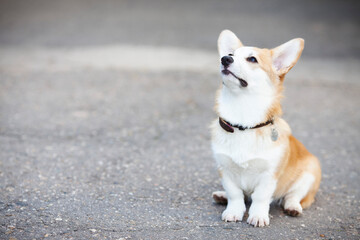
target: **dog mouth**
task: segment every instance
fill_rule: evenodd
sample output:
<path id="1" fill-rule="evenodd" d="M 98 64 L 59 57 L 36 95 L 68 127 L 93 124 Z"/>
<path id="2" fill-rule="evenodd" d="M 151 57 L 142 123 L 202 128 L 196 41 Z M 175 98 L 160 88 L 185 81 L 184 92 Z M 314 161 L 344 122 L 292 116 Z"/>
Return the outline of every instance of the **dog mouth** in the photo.
<path id="1" fill-rule="evenodd" d="M 240 78 L 234 74 L 234 73 L 227 69 L 225 69 L 221 71 L 224 75 L 228 75 L 230 74 L 237 79 L 238 79 L 242 87 L 247 87 L 248 85 L 248 84 L 244 79 Z"/>

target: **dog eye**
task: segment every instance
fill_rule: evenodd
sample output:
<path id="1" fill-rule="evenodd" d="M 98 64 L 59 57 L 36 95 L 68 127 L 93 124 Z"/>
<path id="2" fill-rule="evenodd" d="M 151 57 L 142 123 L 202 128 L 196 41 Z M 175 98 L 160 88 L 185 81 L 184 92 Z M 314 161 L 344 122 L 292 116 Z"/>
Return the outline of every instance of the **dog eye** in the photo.
<path id="1" fill-rule="evenodd" d="M 252 56 L 253 57 L 249 57 L 245 59 L 249 62 L 256 63 L 258 62 L 256 58 Z"/>
<path id="2" fill-rule="evenodd" d="M 234 55 L 230 53 L 230 54 L 227 55 L 229 56 L 234 56 Z"/>

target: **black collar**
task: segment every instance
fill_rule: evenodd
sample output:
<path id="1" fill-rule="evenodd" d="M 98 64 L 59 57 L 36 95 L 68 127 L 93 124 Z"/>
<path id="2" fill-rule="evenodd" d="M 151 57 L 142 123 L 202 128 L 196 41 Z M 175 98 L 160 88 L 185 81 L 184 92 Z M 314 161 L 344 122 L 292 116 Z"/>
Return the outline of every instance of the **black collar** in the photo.
<path id="1" fill-rule="evenodd" d="M 234 128 L 238 128 L 241 131 L 243 131 L 247 129 L 254 129 L 258 128 L 271 124 L 275 123 L 274 122 L 273 118 L 272 118 L 266 122 L 262 123 L 259 124 L 253 127 L 244 127 L 240 125 L 234 125 L 228 122 L 220 117 L 219 118 L 219 123 L 220 125 L 225 131 L 233 133 L 234 132 Z"/>

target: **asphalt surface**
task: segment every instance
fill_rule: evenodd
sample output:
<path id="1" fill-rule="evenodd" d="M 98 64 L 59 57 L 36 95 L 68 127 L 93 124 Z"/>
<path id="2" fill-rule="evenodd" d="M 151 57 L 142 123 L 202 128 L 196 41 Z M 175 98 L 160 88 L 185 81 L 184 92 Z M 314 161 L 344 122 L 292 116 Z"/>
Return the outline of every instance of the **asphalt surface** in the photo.
<path id="1" fill-rule="evenodd" d="M 360 111 L 360 83 L 356 81 L 358 70 L 347 71 L 350 81 L 340 75 L 331 81 L 306 75 L 302 79 L 300 71 L 285 80 L 284 117 L 289 123 L 295 136 L 320 159 L 323 171 L 323 180 L 315 203 L 298 218 L 287 217 L 279 206 L 272 205 L 270 227 L 254 228 L 245 223 L 225 223 L 221 221 L 221 214 L 225 207 L 214 203 L 211 197 L 211 192 L 222 189 L 210 148 L 209 124 L 216 116 L 213 110 L 215 92 L 220 83 L 219 75 L 212 70 L 207 71 L 182 68 L 135 70 L 126 66 L 106 65 L 98 68 L 89 60 L 89 66 L 72 64 L 66 69 L 51 69 L 58 59 L 49 57 L 47 66 L 40 62 L 37 68 L 10 68 L 0 51 L 0 239 L 332 239 L 359 239 L 360 225 Z M 252 29 L 243 41 L 266 47 L 275 46 L 293 37 L 305 35 L 308 49 L 304 54 L 304 66 L 311 58 L 323 59 L 325 71 L 327 62 L 350 61 L 356 66 L 359 60 L 359 3 L 355 2 L 317 1 L 310 6 L 310 2 L 285 4 L 281 1 L 236 4 L 229 2 L 176 2 L 155 1 L 151 4 L 131 1 L 111 2 L 96 2 L 2 1 L 0 13 L 0 49 L 42 49 L 44 54 L 53 49 L 65 49 L 71 51 L 81 48 L 117 44 L 144 45 L 155 49 L 166 46 L 215 52 L 218 33 L 223 28 L 229 28 L 238 33 L 246 30 L 248 23 Z M 176 59 L 159 59 L 153 55 L 153 61 L 176 61 Z M 87 58 L 97 58 L 98 54 L 88 54 Z M 117 57 L 128 59 L 128 53 Z M 5 55 L 10 57 L 13 50 L 9 50 Z M 329 67 L 329 73 L 337 70 Z"/>

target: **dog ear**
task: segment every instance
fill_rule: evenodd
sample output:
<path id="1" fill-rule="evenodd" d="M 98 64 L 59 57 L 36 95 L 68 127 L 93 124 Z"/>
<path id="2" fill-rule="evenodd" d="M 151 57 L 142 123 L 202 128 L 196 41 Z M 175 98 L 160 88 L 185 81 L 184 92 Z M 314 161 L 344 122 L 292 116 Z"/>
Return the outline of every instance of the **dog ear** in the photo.
<path id="1" fill-rule="evenodd" d="M 232 54 L 235 50 L 243 45 L 236 35 L 231 31 L 229 30 L 223 30 L 220 34 L 218 40 L 218 50 L 220 57 L 225 56 L 231 53 Z"/>
<path id="2" fill-rule="evenodd" d="M 304 40 L 301 38 L 297 38 L 289 41 L 271 50 L 272 58 L 272 63 L 275 69 L 276 73 L 280 76 L 284 76 L 296 63 L 300 57 L 304 47 Z"/>

